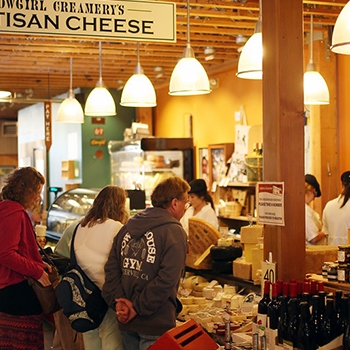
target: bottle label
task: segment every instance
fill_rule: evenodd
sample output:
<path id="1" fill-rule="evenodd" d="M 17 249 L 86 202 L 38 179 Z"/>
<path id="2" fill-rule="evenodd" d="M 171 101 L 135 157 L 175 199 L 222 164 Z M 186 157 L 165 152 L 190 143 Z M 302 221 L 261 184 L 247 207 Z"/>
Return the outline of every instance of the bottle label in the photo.
<path id="1" fill-rule="evenodd" d="M 338 250 L 338 262 L 345 262 L 346 260 L 346 256 L 345 251 Z"/>
<path id="2" fill-rule="evenodd" d="M 257 323 L 259 328 L 263 328 L 265 331 L 265 329 L 267 326 L 267 315 L 265 314 L 258 313 L 257 316 Z"/>

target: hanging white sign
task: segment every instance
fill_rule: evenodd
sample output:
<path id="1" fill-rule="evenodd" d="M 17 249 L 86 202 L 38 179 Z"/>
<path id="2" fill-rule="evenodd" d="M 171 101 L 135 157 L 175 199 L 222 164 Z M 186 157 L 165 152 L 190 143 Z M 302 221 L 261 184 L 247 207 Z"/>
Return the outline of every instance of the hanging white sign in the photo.
<path id="1" fill-rule="evenodd" d="M 176 4 L 166 2 L 119 0 L 115 1 L 95 0 L 86 1 L 82 0 L 65 1 L 41 0 L 0 0 L 0 33 L 20 33 L 30 35 L 49 35 L 102 38 L 109 38 L 125 40 L 176 42 Z"/>
<path id="2" fill-rule="evenodd" d="M 256 187 L 257 197 L 257 205 L 258 213 L 257 222 L 260 224 L 266 224 L 273 225 L 284 226 L 284 182 L 258 182 Z"/>

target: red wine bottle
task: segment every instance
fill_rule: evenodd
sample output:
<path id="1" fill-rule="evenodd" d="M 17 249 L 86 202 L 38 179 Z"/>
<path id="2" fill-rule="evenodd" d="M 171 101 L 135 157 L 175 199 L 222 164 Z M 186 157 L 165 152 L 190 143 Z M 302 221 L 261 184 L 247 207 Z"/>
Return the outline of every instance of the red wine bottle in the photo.
<path id="1" fill-rule="evenodd" d="M 280 305 L 278 299 L 278 287 L 277 283 L 273 283 L 272 286 L 272 298 L 268 305 L 267 310 L 267 324 L 268 328 L 275 330 L 278 329 L 278 324 L 280 312 Z"/>
<path id="2" fill-rule="evenodd" d="M 278 325 L 278 344 L 281 345 L 288 339 L 288 330 L 289 322 L 288 301 L 288 297 L 286 296 L 282 296 L 281 300 L 280 313 L 280 317 Z"/>
<path id="3" fill-rule="evenodd" d="M 301 302 L 299 306 L 301 315 L 300 318 L 300 325 L 299 323 L 297 346 L 298 350 L 316 350 L 316 342 L 314 330 L 312 324 L 310 320 L 310 316 L 309 305 L 305 302 Z"/>
<path id="4" fill-rule="evenodd" d="M 267 326 L 267 315 L 268 305 L 271 300 L 270 295 L 270 282 L 269 280 L 265 280 L 264 285 L 264 293 L 263 298 L 259 301 L 258 306 L 257 324 L 265 329 Z"/>

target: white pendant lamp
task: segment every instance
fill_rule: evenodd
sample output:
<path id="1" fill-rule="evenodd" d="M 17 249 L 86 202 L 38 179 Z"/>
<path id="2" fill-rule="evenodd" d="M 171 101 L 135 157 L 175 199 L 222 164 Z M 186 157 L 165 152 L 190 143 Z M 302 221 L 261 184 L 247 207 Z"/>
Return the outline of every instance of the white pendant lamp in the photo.
<path id="1" fill-rule="evenodd" d="M 72 87 L 72 58 L 70 58 L 70 86 L 67 98 L 60 104 L 57 114 L 57 122 L 74 123 L 84 123 L 84 115 L 83 110 L 80 103 L 76 99 Z"/>
<path id="2" fill-rule="evenodd" d="M 156 100 L 156 94 L 153 86 L 151 82 L 148 77 L 144 74 L 143 70 L 140 64 L 139 47 L 139 42 L 137 42 L 137 64 L 134 70 L 134 74 L 129 78 L 124 87 L 122 92 L 120 105 L 127 107 L 153 107 L 157 105 Z"/>
<path id="3" fill-rule="evenodd" d="M 189 0 L 187 0 L 187 44 L 183 56 L 177 64 L 174 69 L 171 76 L 169 88 L 169 94 L 173 96 L 183 96 L 207 94 L 211 92 L 209 79 L 205 70 L 198 60 L 195 57 L 194 52 L 190 44 L 190 7 Z"/>
<path id="4" fill-rule="evenodd" d="M 339 15 L 336 21 L 333 32 L 331 50 L 336 53 L 341 54 L 345 54 L 350 55 L 350 0 L 342 10 Z"/>
<path id="5" fill-rule="evenodd" d="M 320 73 L 316 69 L 315 65 L 313 61 L 313 15 L 311 15 L 310 20 L 310 24 L 311 28 L 310 33 L 310 59 L 305 73 L 304 74 L 304 105 L 324 105 L 329 104 L 329 92 L 328 87 L 326 82 Z"/>
<path id="6" fill-rule="evenodd" d="M 254 34 L 250 37 L 244 46 L 241 53 L 238 64 L 238 70 L 236 74 L 237 77 L 245 79 L 260 80 L 262 79 L 262 64 L 263 58 L 262 37 L 262 33 L 261 29 L 262 23 L 261 4 L 261 0 L 259 2 L 259 16 L 258 21 L 256 25 Z"/>
<path id="7" fill-rule="evenodd" d="M 99 42 L 99 64 L 100 72 L 99 79 L 95 88 L 91 92 L 88 97 L 85 104 L 85 115 L 90 116 L 97 117 L 108 116 L 112 116 L 116 115 L 116 108 L 114 100 L 111 94 L 105 86 L 102 79 L 102 44 L 103 43 Z"/>
<path id="8" fill-rule="evenodd" d="M 7 98 L 11 96 L 11 92 L 9 91 L 4 90 L 0 90 L 0 99 Z"/>

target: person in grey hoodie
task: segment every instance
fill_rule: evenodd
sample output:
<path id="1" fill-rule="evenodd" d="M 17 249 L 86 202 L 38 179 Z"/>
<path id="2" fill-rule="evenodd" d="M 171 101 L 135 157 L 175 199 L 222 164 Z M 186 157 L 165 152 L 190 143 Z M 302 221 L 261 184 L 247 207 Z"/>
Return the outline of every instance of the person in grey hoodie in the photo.
<path id="1" fill-rule="evenodd" d="M 188 192 L 190 188 L 187 182 L 176 176 L 164 180 L 157 185 L 151 195 L 152 206 L 137 214 L 128 221 L 115 238 L 109 257 L 105 266 L 105 282 L 102 290 L 102 294 L 108 305 L 116 311 L 122 336 L 123 350 L 145 350 L 167 331 L 175 327 L 176 317 L 182 307 L 177 297 L 177 293 L 180 280 L 185 268 L 187 245 L 187 235 L 179 221 L 183 215 L 188 202 Z"/>

